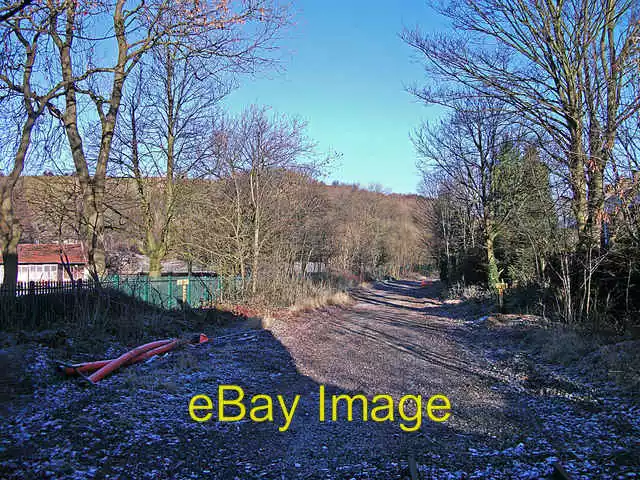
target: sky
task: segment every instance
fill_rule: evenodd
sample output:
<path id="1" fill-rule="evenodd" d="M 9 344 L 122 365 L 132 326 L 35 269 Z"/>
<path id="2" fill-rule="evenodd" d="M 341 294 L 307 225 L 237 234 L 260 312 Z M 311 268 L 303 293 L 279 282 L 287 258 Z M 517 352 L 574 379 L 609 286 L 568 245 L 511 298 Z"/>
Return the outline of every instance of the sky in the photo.
<path id="1" fill-rule="evenodd" d="M 250 104 L 267 105 L 280 114 L 297 115 L 308 122 L 308 136 L 317 142 L 319 152 L 337 151 L 342 155 L 323 180 L 330 182 L 359 183 L 363 188 L 376 183 L 396 193 L 415 193 L 420 179 L 416 165 L 416 153 L 408 135 L 422 120 L 436 117 L 440 110 L 420 104 L 404 87 L 414 83 L 422 84 L 425 77 L 412 49 L 398 37 L 403 28 L 419 25 L 423 31 L 443 29 L 444 22 L 429 9 L 424 0 L 381 1 L 377 0 L 298 0 L 295 4 L 295 23 L 281 43 L 282 72 L 265 72 L 254 78 L 242 78 L 240 87 L 226 98 L 226 107 L 235 114 Z"/>

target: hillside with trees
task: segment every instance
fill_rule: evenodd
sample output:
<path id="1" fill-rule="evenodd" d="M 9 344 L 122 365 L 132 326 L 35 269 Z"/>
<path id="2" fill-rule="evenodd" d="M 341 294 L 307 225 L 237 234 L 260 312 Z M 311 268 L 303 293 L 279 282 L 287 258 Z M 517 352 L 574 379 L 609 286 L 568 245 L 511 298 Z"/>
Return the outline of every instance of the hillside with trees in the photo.
<path id="1" fill-rule="evenodd" d="M 388 276 L 399 277 L 425 267 L 430 260 L 425 253 L 418 217 L 420 196 L 383 193 L 376 187 L 367 190 L 356 185 L 327 185 L 302 172 L 284 168 L 253 171 L 250 166 L 244 171 L 239 164 L 229 176 L 178 180 L 173 185 L 175 201 L 170 217 L 165 217 L 162 210 L 166 181 L 160 177 L 131 178 L 107 177 L 106 190 L 111 194 L 106 202 L 105 227 L 106 267 L 110 274 L 121 273 L 121 261 L 132 253 L 155 258 L 156 263 L 150 262 L 150 276 L 162 276 L 161 260 L 179 259 L 198 264 L 200 268 L 220 275 L 247 277 L 253 271 L 248 289 L 256 293 L 259 285 L 278 283 L 279 288 L 285 288 L 288 280 L 299 278 L 301 265 L 320 264 L 323 270 L 317 279 L 333 276 L 362 281 Z M 83 216 L 77 209 L 78 182 L 74 176 L 50 176 L 22 177 L 15 188 L 19 193 L 15 208 L 19 210 L 24 241 L 34 243 L 81 241 Z M 252 184 L 252 174 L 261 182 L 259 191 Z M 155 245 L 157 250 L 150 250 L 148 245 Z"/>

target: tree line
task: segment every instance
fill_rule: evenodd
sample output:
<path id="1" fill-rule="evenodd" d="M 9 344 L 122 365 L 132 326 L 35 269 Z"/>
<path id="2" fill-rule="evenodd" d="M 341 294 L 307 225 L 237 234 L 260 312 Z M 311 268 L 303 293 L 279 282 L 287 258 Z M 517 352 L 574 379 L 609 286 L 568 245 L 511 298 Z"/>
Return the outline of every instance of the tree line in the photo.
<path id="1" fill-rule="evenodd" d="M 218 177 L 182 178 L 175 182 L 175 203 L 158 260 L 181 259 L 187 263 L 222 276 L 238 276 L 243 282 L 245 295 L 275 298 L 305 277 L 342 285 L 388 276 L 400 277 L 425 267 L 429 260 L 426 256 L 422 232 L 416 218 L 420 200 L 418 195 L 387 194 L 379 188 L 336 183 L 328 185 L 312 177 L 305 171 L 268 169 L 257 171 L 249 165 L 238 165 L 235 175 L 222 174 Z M 15 207 L 21 222 L 23 242 L 54 242 L 82 239 L 82 217 L 77 208 L 79 187 L 74 175 L 66 176 L 23 176 L 15 187 L 18 195 Z M 133 177 L 109 176 L 106 182 L 105 242 L 107 271 L 114 273 L 125 272 L 131 257 L 144 252 L 149 233 L 147 211 L 141 207 L 137 180 Z M 160 177 L 149 177 L 143 182 L 153 211 L 163 219 L 163 202 L 164 181 Z M 149 261 L 150 276 L 163 275 L 161 263 Z M 259 186 L 251 186 L 251 175 L 258 178 Z"/>
<path id="2" fill-rule="evenodd" d="M 433 7 L 454 26 L 449 33 L 424 33 L 417 29 L 403 31 L 402 37 L 422 61 L 429 79 L 426 85 L 414 85 L 410 92 L 426 103 L 447 107 L 443 120 L 424 124 L 412 135 L 420 158 L 424 192 L 431 198 L 426 217 L 443 276 L 448 282 L 482 283 L 494 290 L 501 281 L 530 288 L 530 301 L 551 306 L 566 322 L 619 327 L 637 320 L 639 271 L 638 217 L 640 98 L 640 12 L 637 2 L 625 0 L 556 0 L 545 3 L 531 0 L 466 0 L 434 3 Z"/>
<path id="3" fill-rule="evenodd" d="M 18 245 L 22 228 L 13 208 L 15 187 L 26 166 L 33 171 L 38 161 L 51 160 L 72 164 L 77 184 L 77 202 L 92 275 L 97 279 L 105 274 L 104 222 L 107 177 L 113 167 L 112 158 L 125 156 L 120 145 L 130 145 L 128 163 L 134 171 L 148 162 L 162 169 L 166 182 L 165 217 L 171 217 L 172 187 L 177 170 L 195 129 L 201 128 L 207 109 L 241 73 L 251 72 L 273 63 L 272 51 L 281 32 L 291 21 L 290 9 L 266 0 L 196 2 L 190 1 L 106 1 L 45 0 L 30 2 L 3 2 L 0 8 L 0 26 L 3 46 L 0 56 L 0 104 L 3 126 L 2 134 L 3 156 L 12 160 L 8 166 L 8 174 L 0 185 L 0 243 L 4 256 L 6 286 L 15 283 Z M 125 111 L 128 115 L 127 124 L 120 118 Z M 146 248 L 154 249 L 151 237 Z M 139 145 L 140 135 L 145 135 L 144 143 Z M 145 118 L 138 116 L 144 109 Z"/>
<path id="4" fill-rule="evenodd" d="M 256 295 L 261 285 L 298 274 L 308 265 L 360 279 L 399 274 L 421 262 L 420 236 L 413 217 L 417 198 L 386 195 L 353 186 L 327 186 L 319 181 L 337 154 L 320 152 L 308 135 L 306 122 L 297 117 L 278 114 L 266 106 L 252 105 L 235 115 L 225 112 L 222 101 L 246 75 L 276 66 L 278 41 L 292 22 L 292 9 L 270 0 L 196 2 L 107 0 L 96 2 L 60 0 L 2 3 L 0 24 L 4 46 L 0 55 L 0 108 L 2 146 L 8 174 L 1 179 L 0 247 L 5 261 L 4 286 L 15 285 L 17 273 L 17 246 L 20 241 L 80 239 L 86 244 L 91 275 L 97 280 L 118 269 L 118 252 L 133 249 L 149 258 L 149 276 L 161 276 L 163 259 L 182 258 L 224 275 L 237 275 L 246 280 L 246 290 Z M 43 177 L 23 176 L 46 168 L 56 172 Z"/>

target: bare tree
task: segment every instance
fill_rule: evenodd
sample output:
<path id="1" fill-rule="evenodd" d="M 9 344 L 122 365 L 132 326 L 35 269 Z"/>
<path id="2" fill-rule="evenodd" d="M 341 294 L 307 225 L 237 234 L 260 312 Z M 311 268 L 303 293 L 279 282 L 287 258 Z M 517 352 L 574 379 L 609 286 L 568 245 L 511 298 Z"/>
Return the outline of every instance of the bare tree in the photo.
<path id="1" fill-rule="evenodd" d="M 456 34 L 427 36 L 416 30 L 403 32 L 403 38 L 421 54 L 430 74 L 449 83 L 412 89 L 413 93 L 428 102 L 450 104 L 453 100 L 470 95 L 494 97 L 513 107 L 523 118 L 550 136 L 560 149 L 572 192 L 572 206 L 581 245 L 585 248 L 592 247 L 597 236 L 603 209 L 601 177 L 608 164 L 616 129 L 624 119 L 640 109 L 640 98 L 622 95 L 628 88 L 638 46 L 636 41 L 640 26 L 633 16 L 633 0 L 576 0 L 556 2 L 540 2 L 529 0 L 464 0 L 448 3 L 436 9 L 452 20 Z M 553 146 L 547 152 L 555 153 Z"/>
<path id="2" fill-rule="evenodd" d="M 243 2 L 234 10 L 226 0 L 201 4 L 178 1 L 174 2 L 161 1 L 128 3 L 124 0 L 101 3 L 64 0 L 64 20 L 59 22 L 53 17 L 49 30 L 49 34 L 57 50 L 62 78 L 68 86 L 65 90 L 65 103 L 55 111 L 64 125 L 77 175 L 82 189 L 89 257 L 92 274 L 97 280 L 105 272 L 105 255 L 103 243 L 105 187 L 108 163 L 126 79 L 146 55 L 159 45 L 181 45 L 201 52 L 203 57 L 224 58 L 239 65 L 246 65 L 247 59 L 256 60 L 258 48 L 273 37 L 275 33 L 287 20 L 287 12 L 267 2 Z M 83 106 L 86 98 L 94 105 L 93 115 L 99 119 L 100 137 L 95 162 L 88 157 L 81 128 Z M 95 65 L 99 59 L 91 53 L 101 49 L 112 49 L 114 60 L 104 65 Z M 75 81 L 78 68 L 87 79 L 82 82 Z M 104 31 L 97 31 L 97 25 L 104 25 Z M 250 23 L 245 32 L 243 26 Z"/>
<path id="3" fill-rule="evenodd" d="M 10 19 L 14 17 L 18 14 L 22 12 L 33 3 L 33 0 L 21 0 L 14 2 L 3 2 L 0 8 L 0 23 Z"/>
<path id="4" fill-rule="evenodd" d="M 135 182 L 139 207 L 142 217 L 138 225 L 143 253 L 149 257 L 149 275 L 155 277 L 161 275 L 161 262 L 168 252 L 177 203 L 184 191 L 181 187 L 187 177 L 198 173 L 199 165 L 210 152 L 202 138 L 202 133 L 210 127 L 216 115 L 216 108 L 219 101 L 229 90 L 230 86 L 212 60 L 203 60 L 172 45 L 161 45 L 155 49 L 149 65 L 141 65 L 125 98 L 121 121 L 116 131 L 113 166 L 114 170 Z"/>
<path id="5" fill-rule="evenodd" d="M 423 161 L 421 168 L 428 175 L 433 168 L 439 169 L 452 183 L 458 185 L 457 193 L 462 195 L 458 200 L 471 209 L 473 217 L 479 219 L 486 255 L 487 276 L 491 287 L 500 279 L 495 253 L 495 240 L 508 223 L 512 221 L 528 198 L 524 193 L 524 178 L 529 172 L 515 171 L 517 178 L 509 177 L 508 196 L 500 183 L 505 174 L 505 167 L 510 155 L 519 155 L 518 149 L 523 135 L 513 127 L 513 117 L 500 101 L 467 99 L 456 104 L 449 119 L 434 127 L 424 126 L 415 133 L 414 142 Z"/>
<path id="6" fill-rule="evenodd" d="M 20 223 L 14 212 L 14 190 L 25 167 L 25 161 L 29 152 L 37 122 L 41 120 L 52 100 L 61 93 L 64 83 L 55 79 L 51 74 L 46 47 L 47 30 L 50 19 L 60 14 L 62 9 L 56 8 L 49 10 L 39 5 L 29 6 L 30 2 L 22 2 L 3 6 L 0 21 L 0 35 L 2 39 L 3 49 L 0 55 L 0 98 L 2 99 L 3 115 L 20 119 L 17 135 L 18 139 L 12 152 L 13 162 L 9 169 L 9 174 L 0 181 L 0 248 L 2 252 L 4 264 L 4 273 L 3 286 L 10 289 L 15 288 L 18 270 L 17 246 L 21 235 Z"/>
<path id="7" fill-rule="evenodd" d="M 246 208 L 250 226 L 251 244 L 251 289 L 255 294 L 260 278 L 261 257 L 267 242 L 271 241 L 286 221 L 285 211 L 279 208 L 283 198 L 287 195 L 287 186 L 290 171 L 306 174 L 312 173 L 315 166 L 310 160 L 314 145 L 305 135 L 306 124 L 299 120 L 270 114 L 266 108 L 253 106 L 243 112 L 241 116 L 233 122 L 230 131 L 217 133 L 219 149 L 218 157 L 221 170 L 231 178 L 235 191 L 238 220 L 242 217 L 242 198 L 248 199 Z M 235 223 L 239 235 L 240 222 Z"/>

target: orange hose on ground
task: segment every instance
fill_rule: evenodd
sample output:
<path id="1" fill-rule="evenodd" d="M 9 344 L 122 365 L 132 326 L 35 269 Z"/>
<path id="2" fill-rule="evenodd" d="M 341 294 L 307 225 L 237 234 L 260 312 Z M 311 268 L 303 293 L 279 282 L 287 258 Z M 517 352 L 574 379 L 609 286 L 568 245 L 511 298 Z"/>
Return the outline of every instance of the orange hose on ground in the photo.
<path id="1" fill-rule="evenodd" d="M 98 361 L 81 363 L 68 366 L 61 366 L 61 371 L 68 376 L 74 376 L 80 374 L 85 375 L 95 371 L 105 366 L 115 359 L 109 359 Z M 168 345 L 177 342 L 177 340 L 162 340 L 166 344 L 143 353 L 127 362 L 126 365 L 134 364 L 147 359 L 155 355 L 161 354 L 172 349 L 173 347 L 163 350 L 162 349 Z"/>
<path id="2" fill-rule="evenodd" d="M 124 366 L 134 364 L 145 360 L 152 357 L 169 351 L 176 347 L 181 342 L 177 339 L 169 339 L 149 343 L 141 346 L 133 350 L 139 350 L 142 352 L 118 366 Z M 80 363 L 68 366 L 60 365 L 60 370 L 68 376 L 82 375 L 86 375 L 101 369 L 111 363 L 119 359 L 113 359 Z M 191 343 L 201 344 L 209 341 L 208 337 L 202 333 L 192 339 Z M 126 355 L 134 351 L 132 351 L 124 355 Z"/>
<path id="3" fill-rule="evenodd" d="M 162 340 L 149 343 L 138 347 L 128 352 L 113 360 L 99 369 L 90 376 L 89 375 L 89 380 L 95 384 L 115 370 L 126 364 L 140 355 L 146 352 L 163 346 L 167 344 L 168 340 Z M 174 338 L 168 341 L 173 342 Z"/>
<path id="4" fill-rule="evenodd" d="M 156 355 L 159 355 L 167 352 L 171 350 L 177 346 L 180 340 L 175 339 L 168 342 L 164 345 L 158 347 L 143 353 L 136 357 L 131 361 L 127 363 L 127 365 L 141 362 Z"/>
<path id="5" fill-rule="evenodd" d="M 80 374 L 86 375 L 103 367 L 116 359 L 109 359 L 97 361 L 80 363 L 67 366 L 63 365 L 59 366 L 61 371 L 68 376 L 74 376 Z M 127 363 L 127 365 L 137 363 L 137 357 Z M 166 344 L 170 343 L 173 340 L 161 340 Z"/>

